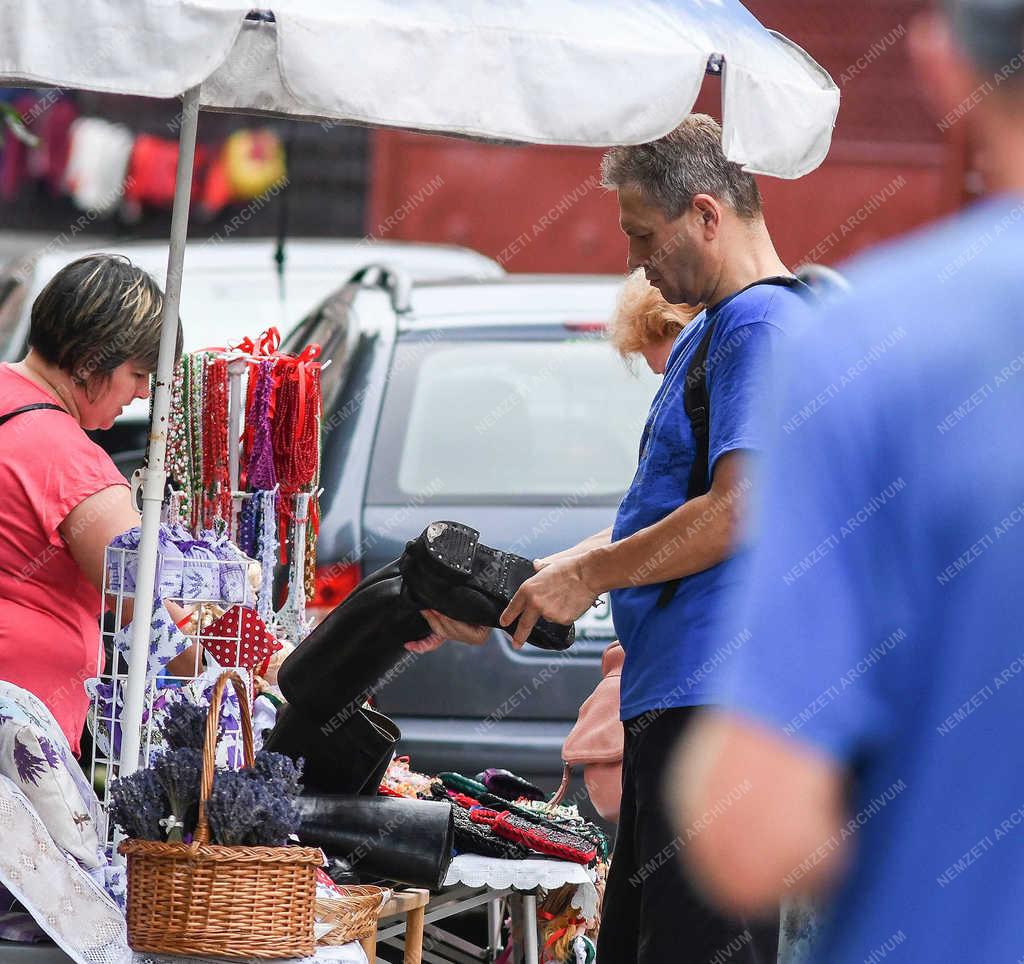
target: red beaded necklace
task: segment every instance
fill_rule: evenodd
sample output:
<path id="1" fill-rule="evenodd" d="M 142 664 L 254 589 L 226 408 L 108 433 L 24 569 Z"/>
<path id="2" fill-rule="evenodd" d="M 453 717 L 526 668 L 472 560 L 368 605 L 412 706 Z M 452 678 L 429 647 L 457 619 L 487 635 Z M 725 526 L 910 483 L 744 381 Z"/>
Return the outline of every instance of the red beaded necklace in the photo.
<path id="1" fill-rule="evenodd" d="M 293 494 L 310 486 L 315 478 L 319 460 L 319 425 L 321 404 L 320 367 L 317 363 L 307 364 L 305 373 L 297 365 L 286 362 L 278 365 L 275 373 L 279 378 L 273 427 L 274 469 L 283 492 Z"/>
<path id="2" fill-rule="evenodd" d="M 230 520 L 232 507 L 228 458 L 228 436 L 229 426 L 228 403 L 228 362 L 221 358 L 208 358 L 206 362 L 205 391 L 203 399 L 202 426 L 203 455 L 202 462 L 202 482 L 203 500 L 202 523 L 204 528 L 211 528 L 215 519 Z"/>
<path id="3" fill-rule="evenodd" d="M 289 522 L 295 518 L 294 497 L 297 492 L 312 490 L 318 478 L 320 440 L 319 435 L 322 408 L 320 366 L 318 362 L 285 358 L 277 362 L 274 373 L 277 386 L 274 398 L 274 416 L 272 426 L 274 469 L 283 497 L 280 504 L 280 542 L 283 562 Z M 318 512 L 315 497 L 310 504 L 310 524 L 315 533 L 318 528 Z"/>

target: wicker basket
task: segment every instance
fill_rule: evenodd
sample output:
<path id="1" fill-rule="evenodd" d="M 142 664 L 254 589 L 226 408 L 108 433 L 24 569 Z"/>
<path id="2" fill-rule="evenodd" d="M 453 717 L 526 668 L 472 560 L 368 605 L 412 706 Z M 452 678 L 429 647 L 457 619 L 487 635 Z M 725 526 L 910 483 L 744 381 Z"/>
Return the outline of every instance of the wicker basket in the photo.
<path id="1" fill-rule="evenodd" d="M 331 930 L 319 939 L 318 944 L 336 946 L 370 937 L 376 931 L 380 911 L 391 897 L 391 890 L 369 885 L 347 885 L 339 888 L 342 892 L 342 897 L 316 900 L 316 914 L 320 921 L 334 925 Z"/>
<path id="2" fill-rule="evenodd" d="M 134 950 L 167 954 L 266 959 L 309 956 L 315 953 L 314 931 L 316 871 L 324 859 L 319 848 L 281 847 L 229 847 L 210 844 L 205 805 L 213 786 L 219 710 L 223 689 L 231 681 L 240 701 L 245 762 L 250 767 L 254 760 L 251 719 L 244 682 L 234 671 L 227 671 L 220 677 L 213 692 L 206 727 L 197 831 L 191 844 L 131 839 L 122 842 L 118 850 L 127 857 L 128 879 L 127 902 L 127 941 Z"/>

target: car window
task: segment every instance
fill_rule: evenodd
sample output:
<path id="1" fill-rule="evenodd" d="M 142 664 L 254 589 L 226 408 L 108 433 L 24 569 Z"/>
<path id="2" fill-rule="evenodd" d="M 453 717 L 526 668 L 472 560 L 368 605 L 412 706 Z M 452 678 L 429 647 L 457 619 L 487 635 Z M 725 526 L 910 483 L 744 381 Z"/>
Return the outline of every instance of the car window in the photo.
<path id="1" fill-rule="evenodd" d="M 281 348 L 286 352 L 296 354 L 311 344 L 320 345 L 322 362 L 329 360 L 333 363 L 322 372 L 321 380 L 324 409 L 329 410 L 334 403 L 343 381 L 343 375 L 346 369 L 345 346 L 349 331 L 352 293 L 344 288 L 334 293 L 294 327 L 284 340 Z"/>
<path id="2" fill-rule="evenodd" d="M 18 278 L 12 275 L 0 277 L 0 360 L 19 360 L 13 357 L 19 353 L 20 346 L 15 343 L 17 336 L 27 289 L 27 285 Z"/>
<path id="3" fill-rule="evenodd" d="M 575 504 L 616 505 L 635 473 L 639 438 L 658 380 L 645 369 L 632 374 L 602 337 L 563 337 L 558 338 L 456 341 L 402 340 L 397 347 L 375 444 L 368 495 L 370 504 L 431 503 L 535 504 L 572 498 Z"/>

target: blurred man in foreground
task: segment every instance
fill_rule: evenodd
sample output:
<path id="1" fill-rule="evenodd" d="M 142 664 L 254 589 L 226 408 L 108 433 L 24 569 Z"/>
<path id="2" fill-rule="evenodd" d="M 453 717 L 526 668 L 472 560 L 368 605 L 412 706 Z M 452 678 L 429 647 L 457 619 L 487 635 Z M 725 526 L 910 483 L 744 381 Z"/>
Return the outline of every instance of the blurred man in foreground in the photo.
<path id="1" fill-rule="evenodd" d="M 777 434 L 756 490 L 761 503 L 752 584 L 735 618 L 750 638 L 732 658 L 725 707 L 708 714 L 690 734 L 675 785 L 677 826 L 685 836 L 700 821 L 683 852 L 708 892 L 730 912 L 749 915 L 789 894 L 833 891 L 831 914 L 815 959 L 830 964 L 867 961 L 970 962 L 1018 961 L 1024 954 L 1016 884 L 1024 875 L 1024 770 L 1013 761 L 1024 730 L 1024 599 L 1024 444 L 1024 0 L 963 0 L 915 22 L 909 42 L 941 117 L 972 126 L 983 149 L 990 199 L 925 235 L 874 254 L 850 272 L 855 294 L 832 308 L 793 349 L 775 423 Z"/>

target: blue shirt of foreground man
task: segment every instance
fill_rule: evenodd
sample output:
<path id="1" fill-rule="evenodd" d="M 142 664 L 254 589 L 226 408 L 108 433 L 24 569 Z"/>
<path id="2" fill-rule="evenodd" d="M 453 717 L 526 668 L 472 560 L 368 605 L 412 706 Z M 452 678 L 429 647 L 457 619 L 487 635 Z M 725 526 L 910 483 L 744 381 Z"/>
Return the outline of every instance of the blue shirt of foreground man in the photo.
<path id="1" fill-rule="evenodd" d="M 831 895 L 825 931 L 812 959 L 830 964 L 871 961 L 970 962 L 1018 961 L 1024 954 L 1016 883 L 1024 874 L 1024 769 L 1015 762 L 1024 729 L 1024 591 L 1021 584 L 1024 529 L 1024 81 L 994 78 L 1016 57 L 1024 31 L 1024 3 L 989 0 L 984 11 L 964 4 L 955 42 L 946 18 L 936 13 L 916 22 L 910 39 L 929 88 L 943 95 L 942 114 L 988 82 L 986 94 L 967 116 L 987 152 L 985 174 L 993 191 L 1004 192 L 925 236 L 882 251 L 851 273 L 857 295 L 833 307 L 794 350 L 777 420 L 778 433 L 755 497 L 761 505 L 748 599 L 736 621 L 751 637 L 731 659 L 732 681 L 725 708 L 709 714 L 689 735 L 673 785 L 677 827 L 688 841 L 683 854 L 709 894 L 730 911 L 751 914 L 784 896 L 808 892 Z M 685 830 L 710 811 L 715 816 L 690 840 Z M 1013 23 L 999 22 L 991 7 L 1013 13 Z"/>

